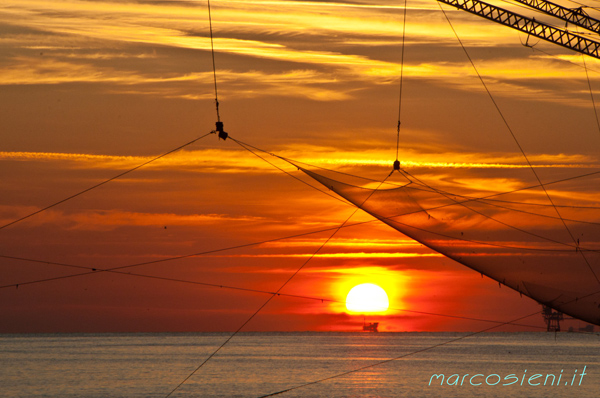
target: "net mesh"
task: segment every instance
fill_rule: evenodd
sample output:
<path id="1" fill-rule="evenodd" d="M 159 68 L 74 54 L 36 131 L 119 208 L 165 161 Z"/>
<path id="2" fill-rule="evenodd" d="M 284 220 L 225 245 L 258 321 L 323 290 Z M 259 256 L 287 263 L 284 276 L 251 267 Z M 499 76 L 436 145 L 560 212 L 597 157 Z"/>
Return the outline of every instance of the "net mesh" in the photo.
<path id="1" fill-rule="evenodd" d="M 590 186 L 600 187 L 600 178 L 597 173 L 584 178 L 565 179 L 561 182 L 550 183 L 545 187 L 552 192 L 554 205 L 550 204 L 541 186 L 482 197 L 446 192 L 421 182 L 412 181 L 403 186 L 376 190 L 363 183 L 339 181 L 341 177 L 325 171 L 316 172 L 303 168 L 299 168 L 306 174 L 368 213 L 414 240 L 535 300 L 556 310 L 600 326 L 600 211 L 594 196 L 573 193 L 589 191 Z"/>

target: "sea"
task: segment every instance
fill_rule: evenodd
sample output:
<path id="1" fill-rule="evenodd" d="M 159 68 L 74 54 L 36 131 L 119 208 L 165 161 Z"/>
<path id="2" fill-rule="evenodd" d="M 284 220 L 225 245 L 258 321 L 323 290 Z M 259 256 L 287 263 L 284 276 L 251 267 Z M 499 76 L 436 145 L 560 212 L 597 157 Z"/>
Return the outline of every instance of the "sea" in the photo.
<path id="1" fill-rule="evenodd" d="M 494 333 L 336 333 L 328 332 L 260 333 L 238 333 L 212 357 L 206 361 L 232 334 L 225 333 L 63 334 L 0 334 L 0 396 L 5 397 L 213 397 L 572 397 L 600 397 L 600 335 L 593 333 L 544 332 Z"/>

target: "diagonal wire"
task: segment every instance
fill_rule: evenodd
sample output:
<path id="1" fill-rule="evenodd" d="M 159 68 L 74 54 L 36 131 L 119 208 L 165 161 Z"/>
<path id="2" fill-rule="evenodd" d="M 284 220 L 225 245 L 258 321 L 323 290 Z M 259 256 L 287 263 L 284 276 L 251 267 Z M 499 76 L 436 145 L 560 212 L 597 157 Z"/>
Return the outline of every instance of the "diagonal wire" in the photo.
<path id="1" fill-rule="evenodd" d="M 232 137 L 227 137 L 260 159 L 287 175 L 306 185 L 328 196 L 345 204 L 349 205 L 354 206 L 354 205 L 343 199 L 326 191 L 324 191 L 295 176 L 289 172 L 269 161 L 265 158 L 259 155 L 254 151 L 250 150 L 249 148 L 255 149 L 267 154 L 281 159 L 289 163 L 290 162 L 276 155 L 257 148 L 253 146 L 242 142 Z"/>
<path id="2" fill-rule="evenodd" d="M 587 65 L 585 60 L 585 56 L 582 52 L 582 56 L 583 68 L 584 68 L 587 82 L 593 109 L 598 130 L 600 133 L 600 121 L 597 109 L 595 103 L 595 101 L 591 83 L 588 71 Z"/>
<path id="3" fill-rule="evenodd" d="M 44 260 L 35 260 L 0 254 L 0 258 L 29 261 L 90 270 L 90 272 L 79 273 L 41 279 L 5 285 L 0 285 L 0 289 L 13 288 L 28 285 L 72 278 L 105 272 L 116 272 L 125 269 L 201 256 L 226 251 L 250 247 L 272 242 L 290 239 L 331 231 L 338 227 L 332 227 L 323 229 L 276 238 L 216 249 L 154 260 L 110 268 L 99 268 L 78 266 Z M 418 209 L 417 211 L 400 214 L 382 218 L 352 223 L 344 225 L 344 228 L 369 224 L 374 222 L 390 220 L 405 226 L 447 238 L 494 247 L 511 248 L 532 251 L 555 252 L 562 252 L 571 251 L 571 249 L 538 249 L 530 247 L 520 247 L 512 245 L 507 245 L 493 244 L 489 242 L 477 241 L 438 233 L 406 224 L 394 219 L 423 211 Z M 426 211 L 435 210 L 468 202 L 479 199 L 468 199 L 463 202 L 451 203 L 424 209 Z M 597 253 L 599 251 L 580 247 L 579 250 L 584 250 Z M 575 247 L 558 241 L 562 245 L 572 248 Z"/>
<path id="4" fill-rule="evenodd" d="M 54 207 L 77 197 L 123 176 L 141 168 L 161 158 L 178 151 L 202 139 L 215 132 L 211 132 L 197 138 L 176 148 L 162 154 L 135 167 L 119 174 L 81 191 L 43 208 L 18 219 L 1 226 L 0 225 L 0 230 L 12 225 L 16 224 L 35 215 L 36 215 Z"/>
<path id="5" fill-rule="evenodd" d="M 0 285 L 0 289 L 11 288 L 28 285 L 72 278 L 105 272 L 114 272 L 120 270 L 154 264 L 201 256 L 226 251 L 250 247 L 272 242 L 296 238 L 334 230 L 338 227 L 332 227 L 319 230 L 301 233 L 278 238 L 270 239 L 238 245 L 189 254 L 176 256 L 110 268 L 99 268 L 71 266 L 77 268 L 82 268 L 91 270 L 90 272 L 86 272 L 53 277 L 18 283 L 14 283 L 6 285 Z M 390 220 L 405 226 L 422 231 L 431 233 L 442 237 L 494 247 L 519 249 L 531 251 L 554 252 L 558 253 L 571 251 L 571 249 L 538 249 L 531 247 L 522 247 L 511 245 L 504 245 L 452 236 L 443 234 L 402 223 L 396 219 L 401 217 L 421 212 L 424 210 L 417 210 L 417 211 L 399 214 L 379 219 L 368 220 L 344 225 L 343 228 L 364 225 L 375 222 Z M 464 202 L 452 203 L 424 209 L 426 211 L 435 210 L 463 203 Z M 45 260 L 29 260 L 36 262 L 71 267 L 70 264 L 59 263 Z M 0 258 L 20 260 L 25 260 L 23 258 L 0 254 Z M 595 253 L 599 252 L 598 250 L 588 249 L 580 247 L 579 250 L 584 250 Z M 561 242 L 557 242 L 570 248 L 576 247 Z M 475 199 L 464 200 L 468 202 Z"/>
<path id="6" fill-rule="evenodd" d="M 278 293 L 264 290 L 247 288 L 236 286 L 190 280 L 153 275 L 135 273 L 118 271 L 106 271 L 116 274 L 171 282 L 189 284 L 206 287 L 239 291 L 249 293 L 267 294 L 282 297 L 307 300 L 342 304 L 346 301 L 327 298 L 303 295 L 282 293 Z M 428 316 L 436 316 L 457 319 L 498 324 L 503 322 L 490 319 L 479 318 L 448 314 L 444 314 L 400 308 L 390 307 L 390 310 L 398 311 Z M 94 268 L 88 266 L 84 266 L 39 260 L 27 258 L 7 256 L 1 256 L 1 257 L 19 261 L 39 263 L 74 268 L 93 270 Z M 543 327 L 529 324 L 520 324 L 512 323 L 511 326 L 517 326 L 543 329 Z"/>
<path id="7" fill-rule="evenodd" d="M 221 284 L 211 283 L 160 276 L 110 270 L 103 271 L 123 275 L 173 282 L 197 285 L 201 286 L 239 291 L 251 293 L 256 293 L 274 295 L 284 297 L 301 299 L 334 303 L 345 303 L 345 301 L 319 297 L 282 293 L 278 293 L 257 289 L 246 288 Z M 517 326 L 543 329 L 543 327 L 529 324 L 519 324 L 512 321 L 508 322 L 498 321 L 490 319 L 479 318 L 437 313 L 390 307 L 393 310 L 411 313 L 429 316 L 434 316 L 498 324 L 509 324 L 513 326 Z M 0 257 L 19 261 L 30 262 L 74 268 L 91 270 L 95 272 L 100 271 L 92 267 L 27 258 L 8 256 L 0 256 Z M 578 298 L 583 299 L 600 293 L 600 291 L 594 291 Z M 19 285 L 10 285 L 13 287 Z"/>
<path id="8" fill-rule="evenodd" d="M 391 175 L 391 172 L 379 185 L 376 189 L 372 191 L 362 203 L 361 206 L 356 207 L 343 223 L 341 223 L 323 243 L 277 290 L 233 333 L 191 373 L 168 394 L 164 398 L 168 398 L 177 390 L 209 361 L 230 341 L 277 295 L 326 245 L 335 235 L 340 230 L 344 227 L 347 223 L 362 206 L 368 200 Z M 251 152 L 252 150 L 243 146 L 241 146 Z"/>
<path id="9" fill-rule="evenodd" d="M 371 368 L 389 363 L 443 346 L 457 342 L 498 328 L 505 325 L 509 325 L 522 320 L 533 316 L 539 314 L 539 310 L 538 311 L 522 316 L 506 322 L 500 322 L 496 325 L 473 332 L 460 337 L 410 352 L 399 356 L 383 360 L 354 369 L 336 374 L 279 391 L 260 396 L 259 398 L 264 398 L 278 395 L 302 388 L 345 376 Z M 578 299 L 575 299 L 566 304 L 572 303 Z"/>
<path id="10" fill-rule="evenodd" d="M 250 247 L 273 242 L 301 237 L 334 230 L 338 227 L 332 227 L 324 229 L 291 235 L 284 237 L 270 239 L 238 245 L 189 254 L 176 256 L 155 260 L 115 267 L 106 269 L 92 268 L 90 272 L 79 273 L 30 281 L 21 283 L 5 285 L 1 285 L 0 289 L 7 288 L 11 288 L 25 285 L 34 284 L 83 276 L 90 275 L 95 273 L 110 272 L 131 268 L 160 263 L 212 254 L 232 250 Z M 361 225 L 378 221 L 377 219 L 371 220 L 345 225 L 345 227 Z M 39 260 L 39 262 L 58 265 L 70 266 L 62 263 L 55 263 L 48 261 Z M 0 258 L 15 259 L 19 258 L 0 254 Z"/>
<path id="11" fill-rule="evenodd" d="M 264 398 L 278 395 L 295 390 L 345 376 L 354 373 L 360 372 L 367 369 L 392 362 L 420 353 L 428 351 L 439 347 L 457 342 L 477 335 L 497 328 L 504 325 L 530 317 L 539 313 L 537 310 L 535 313 L 529 314 L 507 322 L 464 335 L 457 338 L 440 343 L 420 349 L 392 358 L 384 360 L 354 369 L 306 383 L 280 391 L 261 396 L 258 398 Z"/>
<path id="12" fill-rule="evenodd" d="M 454 34 L 472 66 L 480 81 L 509 132 L 520 151 L 526 161 L 539 184 L 561 221 L 565 229 L 568 233 L 575 245 L 579 246 L 579 243 L 566 223 L 548 192 L 534 168 L 507 121 L 487 86 L 469 54 L 453 26 L 449 18 L 440 3 L 438 1 L 438 4 L 444 16 L 448 22 Z M 592 267 L 584 253 L 578 250 L 597 282 L 600 284 L 600 279 Z"/>
<path id="13" fill-rule="evenodd" d="M 424 209 L 421 211 L 432 210 L 457 205 L 462 206 L 482 216 L 523 233 L 540 238 L 547 241 L 574 248 L 579 248 L 576 244 L 570 245 L 566 243 L 554 240 L 522 229 L 498 220 L 498 219 L 477 211 L 465 205 L 465 203 L 476 202 L 504 194 L 504 193 L 490 195 L 482 198 L 472 198 L 464 197 L 464 201 L 458 201 L 449 197 L 449 195 L 455 195 L 441 190 L 437 189 L 422 182 L 408 172 L 400 172 L 411 182 L 410 177 L 414 178 L 422 185 L 432 191 L 444 196 L 453 202 L 452 204 L 443 205 L 428 209 Z M 252 148 L 285 161 L 295 167 L 298 167 L 294 161 L 239 141 L 231 138 L 237 143 L 247 149 Z M 250 151 L 258 157 L 283 172 L 311 187 L 331 196 L 329 193 L 322 191 L 309 184 L 270 162 L 253 151 Z M 390 219 L 402 216 L 407 214 L 398 215 L 385 218 Z M 515 192 L 533 187 L 514 190 L 508 193 Z M 560 219 L 564 222 L 563 217 L 551 217 L 554 219 Z M 448 237 L 461 240 L 464 239 L 447 236 Z M 485 242 L 472 242 L 476 243 L 485 244 Z M 500 247 L 506 247 L 508 246 L 498 245 Z M 536 187 L 542 186 L 538 184 Z M 347 175 L 347 173 L 340 173 Z"/>
<path id="14" fill-rule="evenodd" d="M 324 167 L 294 159 L 285 157 L 232 138 L 236 142 L 243 145 L 271 156 L 282 160 L 297 168 L 299 163 L 319 169 L 372 182 L 380 182 L 377 180 L 366 177 L 330 169 Z M 470 200 L 484 200 L 496 197 L 534 189 L 541 188 L 541 184 L 536 184 L 508 191 L 500 192 L 480 197 L 470 197 L 449 192 L 448 193 L 456 196 L 460 196 Z M 562 183 L 581 178 L 585 178 L 600 175 L 600 171 L 595 171 L 589 173 L 577 175 L 545 183 L 545 186 Z M 267 161 L 263 158 L 258 156 L 274 167 L 296 179 L 296 177 L 280 168 Z M 398 187 L 403 187 L 407 184 L 399 184 L 392 182 L 386 182 L 386 184 Z M 526 203 L 529 205 L 542 206 L 553 206 L 550 204 Z M 577 206 L 559 205 L 554 205 L 557 207 L 574 208 L 578 208 Z M 298 180 L 314 189 L 321 190 L 299 179 Z M 505 201 L 503 202 L 510 203 L 523 204 L 519 202 Z M 589 207 L 592 208 L 599 208 L 597 207 Z"/>

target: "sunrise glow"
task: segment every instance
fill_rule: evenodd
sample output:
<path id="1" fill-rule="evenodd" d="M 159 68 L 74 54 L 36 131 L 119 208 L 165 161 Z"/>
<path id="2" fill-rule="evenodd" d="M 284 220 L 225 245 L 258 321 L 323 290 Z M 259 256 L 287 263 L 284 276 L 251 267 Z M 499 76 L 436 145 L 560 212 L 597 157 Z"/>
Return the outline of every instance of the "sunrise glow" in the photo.
<path id="1" fill-rule="evenodd" d="M 420 228 L 405 235 L 392 228 L 416 223 L 419 213 L 399 215 L 397 201 L 370 197 L 365 208 L 379 200 L 388 225 L 342 201 L 329 187 L 321 186 L 284 159 L 340 172 L 347 186 L 379 187 L 390 194 L 410 181 L 390 169 L 395 155 L 411 176 L 411 189 L 422 189 L 421 182 L 453 195 L 424 201 L 429 217 L 419 228 L 450 219 L 459 237 L 452 246 L 457 257 L 479 262 L 503 244 L 521 247 L 517 254 L 495 251 L 496 260 L 529 259 L 545 242 L 522 237 L 543 222 L 560 225 L 554 240 L 570 239 L 543 190 L 532 188 L 538 183 L 494 107 L 437 2 L 417 0 L 409 5 L 404 27 L 404 5 L 369 1 L 215 0 L 211 14 L 215 55 L 212 59 L 207 2 L 80 0 L 8 0 L 0 3 L 0 100 L 5 111 L 0 119 L 3 139 L 0 161 L 3 171 L 0 217 L 3 226 L 142 164 L 147 165 L 3 229 L 3 282 L 0 332 L 237 331 L 246 314 L 252 314 L 289 278 L 285 287 L 244 331 L 357 330 L 363 313 L 378 311 L 377 320 L 385 331 L 473 330 L 481 324 L 464 318 L 507 317 L 516 310 L 538 311 L 538 305 L 430 249 L 453 233 L 442 228 L 424 245 L 410 239 Z M 443 5 L 487 86 L 544 183 L 589 173 L 600 168 L 598 129 L 589 90 L 598 96 L 600 61 L 586 58 L 587 74 L 579 55 L 542 41 L 532 49 L 521 46 L 527 36 Z M 547 185 L 547 191 L 583 248 L 590 248 L 598 196 L 600 174 L 594 179 Z M 215 73 L 219 89 L 220 116 L 230 137 L 264 152 L 210 135 L 152 162 L 157 157 L 215 129 Z M 404 75 L 402 133 L 397 141 L 400 70 Z M 489 236 L 507 225 L 518 225 L 514 235 Z M 476 197 L 490 200 L 447 206 L 453 199 Z M 91 271 L 126 266 L 127 275 Z M 496 220 L 476 218 L 483 209 Z M 512 202 L 528 204 L 514 213 Z M 89 266 L 90 276 L 66 277 L 83 272 Z M 367 282 L 379 288 L 357 289 Z"/>

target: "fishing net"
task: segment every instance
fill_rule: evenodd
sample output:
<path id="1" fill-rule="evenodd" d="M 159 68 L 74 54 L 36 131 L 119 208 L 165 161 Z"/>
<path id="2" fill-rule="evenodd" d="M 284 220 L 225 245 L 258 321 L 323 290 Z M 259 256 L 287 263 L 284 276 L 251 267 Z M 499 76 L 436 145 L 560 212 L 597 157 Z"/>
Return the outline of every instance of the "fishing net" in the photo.
<path id="1" fill-rule="evenodd" d="M 588 194 L 590 187 L 600 187 L 600 176 L 598 172 L 575 178 L 568 178 L 544 184 L 548 196 L 539 185 L 520 188 L 508 193 L 499 193 L 482 196 L 452 193 L 437 189 L 409 175 L 406 184 L 392 188 L 385 185 L 378 189 L 372 184 L 338 181 L 349 177 L 322 171 L 316 172 L 299 167 L 306 174 L 368 213 L 414 240 L 539 302 L 558 311 L 600 326 L 600 209 L 596 195 Z"/>

